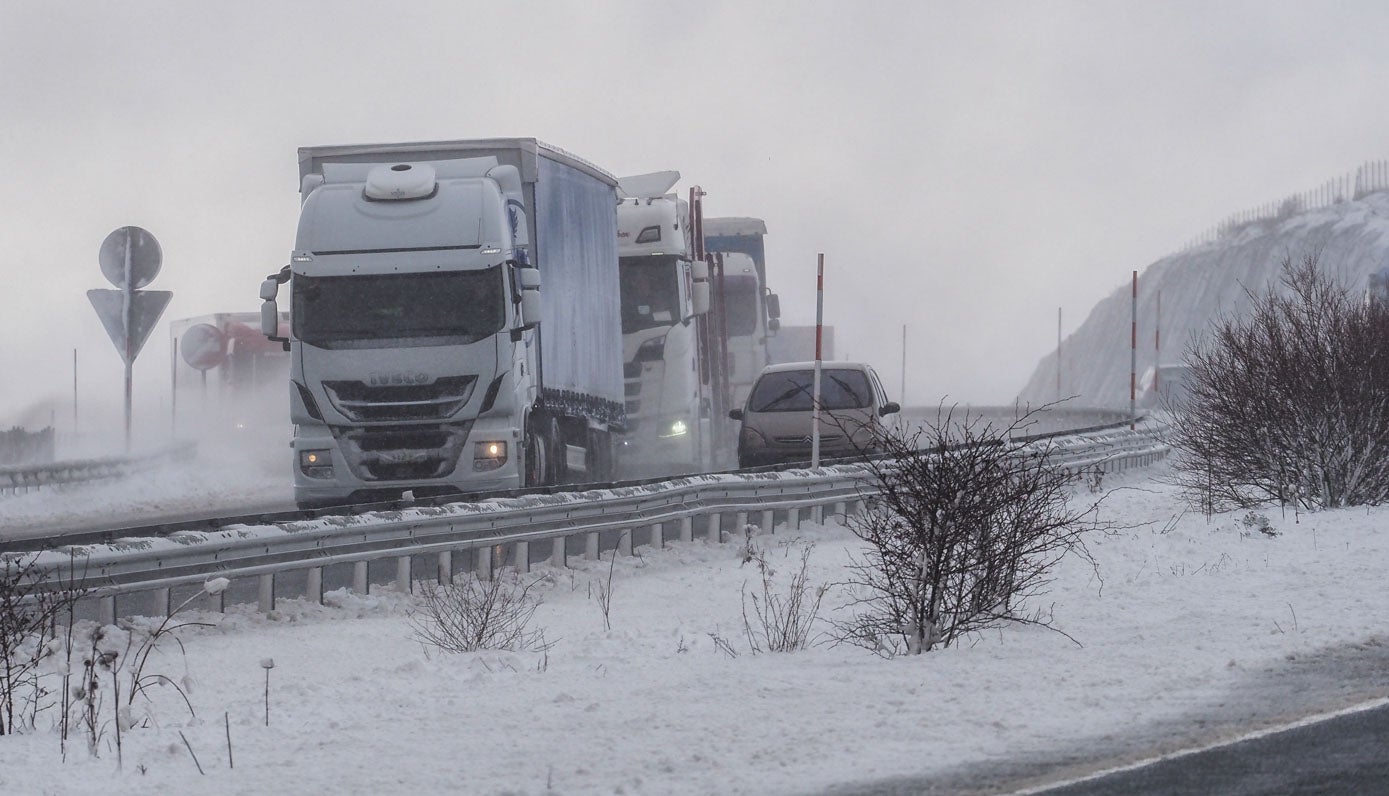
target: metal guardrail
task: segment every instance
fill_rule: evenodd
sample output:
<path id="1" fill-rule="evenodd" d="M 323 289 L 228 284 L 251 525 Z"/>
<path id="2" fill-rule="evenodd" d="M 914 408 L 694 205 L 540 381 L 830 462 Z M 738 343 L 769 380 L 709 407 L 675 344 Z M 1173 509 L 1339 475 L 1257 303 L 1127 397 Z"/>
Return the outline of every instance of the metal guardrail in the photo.
<path id="1" fill-rule="evenodd" d="M 9 466 L 0 467 L 0 496 L 20 494 L 38 489 L 122 477 L 168 461 L 187 460 L 196 453 L 196 444 L 189 442 L 168 447 L 150 453 L 134 456 L 64 461 L 33 465 Z"/>
<path id="2" fill-rule="evenodd" d="M 263 612 L 273 611 L 277 597 L 302 596 L 321 602 L 326 588 L 335 582 L 365 594 L 373 583 L 389 583 L 408 592 L 416 579 L 447 583 L 466 570 L 488 579 L 502 565 L 524 572 L 541 559 L 561 568 L 575 555 L 593 560 L 609 549 L 627 555 L 642 542 L 660 548 L 668 539 L 721 541 L 750 523 L 770 532 L 781 521 L 796 529 L 808 515 L 819 523 L 829 510 L 836 515 L 854 514 L 874 491 L 867 466 L 860 463 L 778 472 L 701 475 L 614 489 L 535 495 L 254 526 L 234 525 L 212 531 L 182 531 L 159 538 L 124 539 L 109 544 L 65 547 L 33 553 L 10 553 L 1 558 L 31 557 L 43 583 L 59 588 L 77 581 L 97 604 L 96 618 L 107 623 L 122 615 L 164 615 L 213 576 L 232 579 L 233 589 L 220 595 L 223 602 L 255 601 Z M 1133 432 L 1126 429 L 1048 439 L 1053 460 L 1075 473 L 1145 466 L 1163 458 L 1168 450 L 1155 423 Z M 143 611 L 131 596 L 147 595 Z M 379 563 L 393 564 L 383 576 Z"/>

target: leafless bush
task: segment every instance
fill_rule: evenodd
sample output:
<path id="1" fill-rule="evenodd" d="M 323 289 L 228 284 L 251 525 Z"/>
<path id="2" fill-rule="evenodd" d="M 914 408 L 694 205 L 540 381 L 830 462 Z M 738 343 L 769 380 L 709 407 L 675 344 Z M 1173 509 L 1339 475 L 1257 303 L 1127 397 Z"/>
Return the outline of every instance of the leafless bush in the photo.
<path id="1" fill-rule="evenodd" d="M 867 500 L 864 511 L 848 519 L 849 528 L 867 544 L 867 551 L 850 564 L 851 619 L 836 622 L 837 640 L 862 646 L 883 655 L 916 654 L 952 644 L 967 634 L 1010 622 L 1050 627 L 1050 614 L 1027 612 L 1027 600 L 1043 594 L 1060 559 L 1073 552 L 1088 558 L 1082 535 L 1100 527 L 1095 511 L 1101 499 L 1074 509 L 1072 477 L 1055 462 L 1051 446 L 1045 441 L 1024 445 L 1010 438 L 1033 425 L 1039 410 L 1021 411 L 1013 424 L 999 429 L 976 416 L 941 407 L 934 421 L 882 436 L 879 443 L 887 456 L 866 462 L 876 495 Z"/>
<path id="2" fill-rule="evenodd" d="M 37 564 L 37 556 L 26 554 L 0 557 L 0 736 L 18 731 L 23 725 L 33 729 L 38 713 L 51 698 L 42 681 L 40 668 L 44 661 L 55 655 L 60 646 L 55 638 L 58 619 L 69 611 L 83 592 L 74 577 L 56 589 L 42 583 L 43 575 Z"/>
<path id="3" fill-rule="evenodd" d="M 1307 509 L 1384 503 L 1389 495 L 1389 309 L 1382 302 L 1364 302 L 1320 270 L 1316 254 L 1282 261 L 1282 290 L 1251 297 L 1253 308 L 1246 317 L 1224 319 L 1188 350 L 1188 395 L 1185 412 L 1176 419 L 1174 468 L 1193 505 L 1210 512 L 1236 507 L 1251 508 L 1270 502 Z"/>
<path id="4" fill-rule="evenodd" d="M 485 650 L 514 650 L 548 649 L 543 632 L 529 630 L 528 625 L 541 602 L 531 591 L 537 581 L 525 584 L 500 572 L 485 582 L 470 574 L 451 584 L 433 584 L 422 587 L 418 609 L 410 615 L 419 641 L 444 651 L 458 653 Z"/>
<path id="5" fill-rule="evenodd" d="M 758 548 L 749 536 L 745 549 L 746 561 L 755 562 L 760 576 L 760 588 L 749 595 L 745 583 L 742 592 L 744 629 L 750 648 L 754 654 L 765 652 L 790 652 L 806 649 L 811 631 L 818 617 L 822 598 L 828 588 L 824 586 L 812 587 L 808 580 L 808 562 L 814 544 L 795 545 L 799 550 L 799 566 L 784 587 L 779 585 L 776 572 L 766 559 L 764 551 Z M 789 558 L 792 544 L 784 547 L 785 556 Z"/>

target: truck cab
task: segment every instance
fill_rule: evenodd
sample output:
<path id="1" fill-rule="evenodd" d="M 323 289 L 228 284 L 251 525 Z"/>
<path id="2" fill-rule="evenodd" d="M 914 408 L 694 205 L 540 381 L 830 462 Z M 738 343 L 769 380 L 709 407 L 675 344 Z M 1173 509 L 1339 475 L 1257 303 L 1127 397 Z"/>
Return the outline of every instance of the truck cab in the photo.
<path id="1" fill-rule="evenodd" d="M 262 287 L 266 316 L 274 310 L 275 287 L 288 281 L 291 298 L 289 339 L 295 497 L 305 507 L 398 495 L 404 491 L 469 491 L 518 487 L 528 479 L 524 410 L 537 402 L 538 273 L 529 266 L 520 179 L 514 166 L 500 165 L 494 157 L 424 162 L 331 163 L 303 178 L 301 215 L 291 264 Z"/>
<path id="2" fill-rule="evenodd" d="M 708 310 L 707 264 L 695 258 L 689 205 L 670 191 L 679 179 L 679 172 L 670 171 L 620 178 L 617 217 L 627 434 L 622 439 L 624 468 L 632 476 L 696 472 L 706 468 L 709 430 L 700 372 L 700 340 L 695 319 Z"/>

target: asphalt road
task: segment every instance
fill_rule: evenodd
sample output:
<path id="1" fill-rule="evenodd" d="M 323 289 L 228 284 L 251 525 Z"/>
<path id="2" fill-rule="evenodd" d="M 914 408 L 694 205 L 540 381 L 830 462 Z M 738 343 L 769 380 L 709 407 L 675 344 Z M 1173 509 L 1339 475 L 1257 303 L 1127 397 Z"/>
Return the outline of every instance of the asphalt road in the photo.
<path id="1" fill-rule="evenodd" d="M 1312 717 L 1342 712 L 1389 697 L 1389 640 L 1375 635 L 1362 642 L 1287 657 L 1252 670 L 1225 695 L 1184 715 L 1149 725 L 1134 725 L 1127 734 L 1059 740 L 1050 748 L 1019 750 L 1011 757 L 964 765 L 924 776 L 907 776 L 843 786 L 829 791 L 840 796 L 965 796 L 1008 794 L 1242 794 L 1325 793 L 1389 794 L 1389 706 L 1285 732 L 1281 731 Z M 1114 778 L 1086 779 L 1105 771 L 1115 771 Z M 1208 759 L 1185 751 L 1210 748 Z M 1238 741 L 1257 733 L 1261 736 L 1248 742 Z"/>
<path id="2" fill-rule="evenodd" d="M 1134 794 L 1258 796 L 1280 794 L 1389 794 L 1389 706 L 1381 706 L 1231 744 L 1163 760 L 1154 763 L 1063 786 L 1032 791 L 1047 796 L 1114 796 Z"/>

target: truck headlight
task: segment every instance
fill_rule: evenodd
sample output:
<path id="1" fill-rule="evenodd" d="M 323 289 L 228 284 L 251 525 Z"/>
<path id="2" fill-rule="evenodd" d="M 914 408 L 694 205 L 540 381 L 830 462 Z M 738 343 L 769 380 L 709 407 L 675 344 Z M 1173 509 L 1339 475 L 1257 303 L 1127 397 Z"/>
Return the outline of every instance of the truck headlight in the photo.
<path id="1" fill-rule="evenodd" d="M 507 443 L 503 441 L 481 441 L 474 444 L 475 448 L 473 468 L 476 471 L 487 471 L 499 468 L 507 462 Z"/>
<path id="2" fill-rule="evenodd" d="M 333 475 L 333 469 L 331 453 L 329 450 L 301 450 L 299 454 L 299 464 L 301 471 L 306 477 L 318 479 L 331 479 Z"/>
<path id="3" fill-rule="evenodd" d="M 681 419 L 677 419 L 671 423 L 666 432 L 660 435 L 663 438 L 669 438 L 683 436 L 687 434 L 689 430 L 685 421 Z"/>

